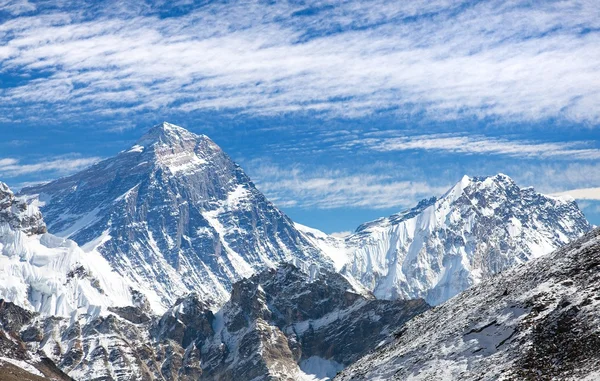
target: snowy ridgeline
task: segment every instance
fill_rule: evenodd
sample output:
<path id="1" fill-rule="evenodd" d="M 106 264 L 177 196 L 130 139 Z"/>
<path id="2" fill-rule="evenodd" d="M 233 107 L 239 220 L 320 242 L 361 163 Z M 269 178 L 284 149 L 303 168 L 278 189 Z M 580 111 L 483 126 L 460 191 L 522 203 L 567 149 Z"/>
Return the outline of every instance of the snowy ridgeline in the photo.
<path id="1" fill-rule="evenodd" d="M 424 200 L 415 207 L 404 212 L 361 225 L 356 232 L 342 239 L 329 236 L 309 228 L 297 225 L 313 242 L 332 258 L 341 272 L 356 279 L 380 298 L 388 299 L 403 298 L 423 298 L 432 305 L 439 304 L 487 278 L 506 269 L 547 254 L 589 231 L 591 227 L 573 199 L 546 196 L 538 193 L 531 188 L 520 188 L 508 176 L 500 174 L 492 177 L 470 178 L 466 176 L 439 199 Z"/>
<path id="2" fill-rule="evenodd" d="M 0 183 L 0 280 L 0 298 L 40 313 L 53 316 L 70 316 L 76 314 L 95 316 L 110 306 L 126 306 L 134 303 L 128 282 L 112 270 L 110 265 L 97 251 L 84 252 L 75 242 L 46 233 L 34 234 L 45 231 L 45 226 L 35 200 L 16 198 L 4 184 Z"/>

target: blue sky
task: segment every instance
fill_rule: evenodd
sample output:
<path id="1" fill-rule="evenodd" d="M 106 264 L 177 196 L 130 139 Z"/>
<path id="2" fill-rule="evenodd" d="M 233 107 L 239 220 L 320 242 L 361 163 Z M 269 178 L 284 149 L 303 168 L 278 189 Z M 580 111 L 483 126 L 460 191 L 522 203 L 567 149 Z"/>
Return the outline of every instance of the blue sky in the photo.
<path id="1" fill-rule="evenodd" d="M 242 165 L 264 193 L 296 221 L 330 232 L 353 230 L 360 223 L 410 207 L 420 199 L 441 193 L 465 175 L 509 174 L 520 184 L 551 194 L 566 192 L 574 195 L 592 223 L 600 222 L 600 185 L 600 10 L 595 1 L 414 1 L 410 2 L 374 1 L 115 2 L 36 1 L 0 0 L 0 179 L 14 187 L 64 176 L 129 147 L 147 128 L 164 120 L 208 135 Z"/>

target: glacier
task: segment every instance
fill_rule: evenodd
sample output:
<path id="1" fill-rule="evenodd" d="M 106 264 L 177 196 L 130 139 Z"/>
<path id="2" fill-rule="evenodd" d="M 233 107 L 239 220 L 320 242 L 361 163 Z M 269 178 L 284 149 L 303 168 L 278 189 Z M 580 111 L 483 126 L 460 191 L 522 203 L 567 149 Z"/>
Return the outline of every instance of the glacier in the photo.
<path id="1" fill-rule="evenodd" d="M 132 288 L 126 280 L 113 271 L 109 263 L 97 252 L 84 252 L 75 242 L 45 232 L 45 225 L 38 207 L 38 200 L 16 197 L 6 184 L 0 183 L 0 296 L 5 300 L 48 316 L 71 317 L 87 316 L 94 317 L 106 312 L 109 307 L 133 305 Z"/>

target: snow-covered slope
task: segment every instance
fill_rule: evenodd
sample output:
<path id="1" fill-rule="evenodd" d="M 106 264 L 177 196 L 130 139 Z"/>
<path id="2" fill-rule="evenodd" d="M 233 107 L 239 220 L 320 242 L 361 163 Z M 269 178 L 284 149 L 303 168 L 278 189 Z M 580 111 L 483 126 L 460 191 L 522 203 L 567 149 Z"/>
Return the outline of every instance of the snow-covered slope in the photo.
<path id="1" fill-rule="evenodd" d="M 295 227 L 310 241 L 312 245 L 318 248 L 328 257 L 333 261 L 336 270 L 339 271 L 348 261 L 348 257 L 351 252 L 346 244 L 345 240 L 342 238 L 331 236 L 319 230 L 295 222 Z"/>
<path id="2" fill-rule="evenodd" d="M 45 225 L 35 201 L 15 197 L 6 184 L 0 183 L 0 298 L 14 303 L 24 308 L 52 316 L 71 316 L 75 314 L 96 316 L 109 307 L 133 304 L 131 291 L 127 282 L 114 272 L 104 258 L 95 252 L 85 253 L 72 241 L 45 233 Z"/>
<path id="3" fill-rule="evenodd" d="M 583 237 L 544 257 L 506 271 L 413 319 L 394 335 L 384 347 L 366 356 L 344 371 L 336 380 L 517 380 L 600 380 L 600 229 L 596 229 Z"/>
<path id="4" fill-rule="evenodd" d="M 312 262 L 331 267 L 331 262 L 302 234 L 298 232 L 289 218 L 271 204 L 237 165 L 208 137 L 194 134 L 180 127 L 164 123 L 153 128 L 132 147 L 79 173 L 41 186 L 23 189 L 22 193 L 31 196 L 39 195 L 49 231 L 77 242 L 87 250 L 97 249 L 117 272 L 134 282 L 140 290 L 146 292 L 154 309 L 159 312 L 170 306 L 179 297 L 196 290 L 203 299 L 210 298 L 217 302 L 225 302 L 233 282 L 266 267 L 273 267 L 282 261 L 293 262 L 299 266 L 309 266 Z"/>
<path id="5" fill-rule="evenodd" d="M 343 240 L 310 231 L 304 233 L 326 252 L 337 252 L 337 266 L 341 265 L 344 255 L 347 260 L 340 271 L 357 279 L 378 297 L 386 299 L 403 298 L 423 298 L 432 305 L 441 303 L 478 282 L 510 267 L 544 255 L 589 231 L 591 226 L 572 199 L 546 196 L 535 192 L 533 188 L 520 188 L 506 175 L 500 174 L 492 177 L 465 177 L 439 199 L 433 198 L 421 201 L 417 206 L 404 212 L 363 224 L 354 233 Z"/>

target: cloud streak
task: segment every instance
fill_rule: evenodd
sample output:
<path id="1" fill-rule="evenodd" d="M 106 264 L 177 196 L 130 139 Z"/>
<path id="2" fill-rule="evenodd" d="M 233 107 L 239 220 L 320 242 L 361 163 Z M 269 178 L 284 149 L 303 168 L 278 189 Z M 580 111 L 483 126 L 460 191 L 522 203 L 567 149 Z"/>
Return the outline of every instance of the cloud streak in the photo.
<path id="1" fill-rule="evenodd" d="M 94 113 L 125 115 L 140 111 L 169 109 L 187 112 L 202 110 L 226 110 L 266 115 L 308 111 L 355 118 L 388 109 L 402 114 L 425 113 L 429 118 L 445 120 L 467 116 L 529 120 L 561 118 L 589 124 L 600 121 L 600 11 L 594 1 L 532 3 L 490 1 L 473 3 L 447 2 L 387 2 L 376 0 L 335 2 L 303 5 L 281 2 L 269 5 L 259 2 L 212 3 L 176 17 L 159 17 L 159 13 L 123 11 L 88 19 L 78 18 L 77 13 L 58 10 L 33 16 L 14 17 L 0 24 L 0 71 L 17 79 L 0 91 L 1 110 L 13 118 L 26 118 L 35 109 L 37 118 L 43 118 L 50 103 L 59 115 Z"/>
<path id="2" fill-rule="evenodd" d="M 85 168 L 102 159 L 98 157 L 76 158 L 78 157 L 60 157 L 48 160 L 31 163 L 26 164 L 15 158 L 0 158 L 0 176 L 7 178 L 12 178 L 23 175 L 42 174 L 64 175 L 76 172 Z"/>
<path id="3" fill-rule="evenodd" d="M 594 147 L 594 142 L 542 142 L 522 140 L 514 140 L 474 135 L 444 134 L 425 135 L 375 138 L 371 137 L 344 143 L 348 148 L 363 147 L 382 152 L 420 150 L 475 155 L 498 155 L 521 158 L 534 158 L 543 159 L 550 158 L 566 160 L 600 160 L 600 149 Z"/>
<path id="4" fill-rule="evenodd" d="M 555 194 L 557 196 L 570 196 L 576 199 L 583 200 L 600 200 L 600 187 L 595 188 L 590 188 L 574 189 L 562 192 Z"/>
<path id="5" fill-rule="evenodd" d="M 287 170 L 274 166 L 261 166 L 253 171 L 257 187 L 271 200 L 280 207 L 291 207 L 325 209 L 346 208 L 360 208 L 381 209 L 408 206 L 423 198 L 441 194 L 446 191 L 448 187 L 434 187 L 424 182 L 401 180 L 386 175 L 350 174 L 339 171 L 315 171 L 309 172 L 295 168 Z"/>

